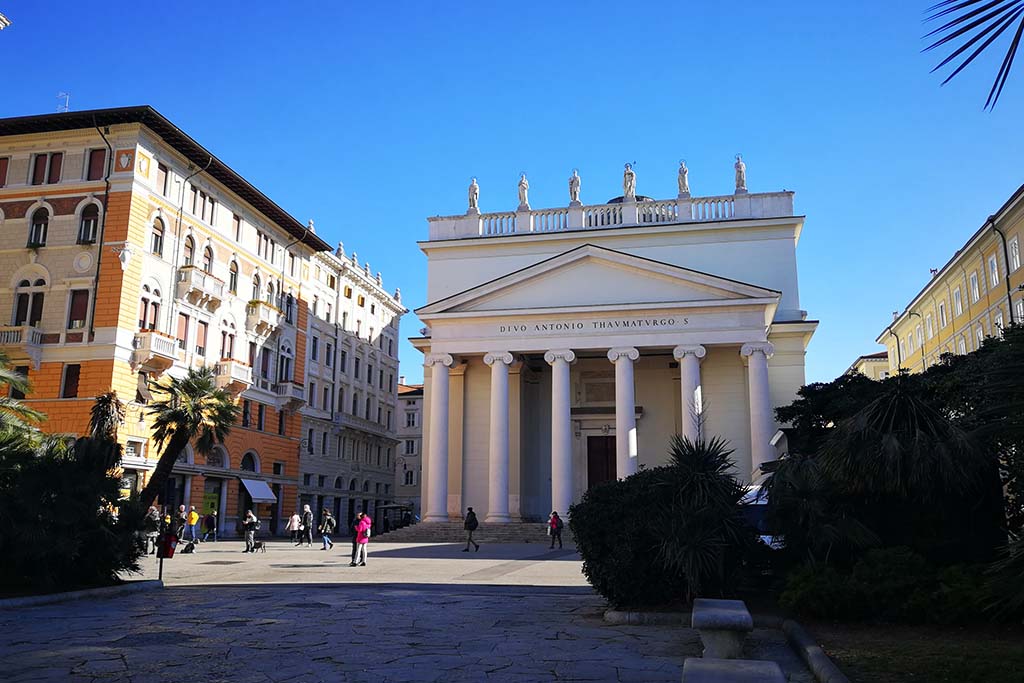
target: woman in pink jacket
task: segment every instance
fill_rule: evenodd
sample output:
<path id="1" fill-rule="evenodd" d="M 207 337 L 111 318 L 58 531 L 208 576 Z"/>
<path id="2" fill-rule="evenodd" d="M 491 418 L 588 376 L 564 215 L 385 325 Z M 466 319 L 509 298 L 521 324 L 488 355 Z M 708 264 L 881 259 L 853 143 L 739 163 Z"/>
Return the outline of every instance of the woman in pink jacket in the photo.
<path id="1" fill-rule="evenodd" d="M 371 533 L 372 521 L 369 515 L 363 515 L 356 527 L 356 552 L 349 566 L 366 566 L 367 548 Z"/>

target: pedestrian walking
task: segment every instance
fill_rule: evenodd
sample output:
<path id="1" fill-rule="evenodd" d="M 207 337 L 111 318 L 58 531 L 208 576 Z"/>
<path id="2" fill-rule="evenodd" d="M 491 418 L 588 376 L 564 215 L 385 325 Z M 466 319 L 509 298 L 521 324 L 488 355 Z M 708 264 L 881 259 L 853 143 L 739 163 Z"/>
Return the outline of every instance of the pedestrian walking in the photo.
<path id="1" fill-rule="evenodd" d="M 325 508 L 323 511 L 323 516 L 319 530 L 321 534 L 323 542 L 323 546 L 322 550 L 327 550 L 333 547 L 333 542 L 330 537 L 333 533 L 336 526 L 336 522 L 329 510 Z"/>
<path id="2" fill-rule="evenodd" d="M 286 528 L 290 533 L 291 541 L 297 545 L 299 544 L 301 525 L 301 518 L 296 511 L 290 518 Z"/>
<path id="3" fill-rule="evenodd" d="M 200 516 L 196 510 L 195 506 L 190 506 L 190 508 L 186 518 L 189 535 L 192 542 L 199 542 L 198 525 Z"/>
<path id="4" fill-rule="evenodd" d="M 351 533 L 351 541 L 352 545 L 351 554 L 351 562 L 350 566 L 356 566 L 356 558 L 358 551 L 359 528 L 364 514 L 363 512 L 358 512 L 350 523 L 349 529 Z"/>
<path id="5" fill-rule="evenodd" d="M 550 549 L 554 549 L 554 545 L 557 538 L 559 548 L 562 549 L 562 532 L 564 524 L 557 512 L 553 510 L 549 518 L 549 534 L 551 537 L 551 542 Z"/>
<path id="6" fill-rule="evenodd" d="M 180 540 L 184 540 L 186 525 L 187 527 L 187 513 L 185 505 L 179 505 L 177 516 L 175 521 L 176 525 L 176 537 Z"/>
<path id="7" fill-rule="evenodd" d="M 159 534 L 161 519 L 159 509 L 155 506 L 150 506 L 149 510 L 144 520 L 144 527 L 146 538 L 146 553 L 152 555 L 156 553 L 157 545 L 157 539 Z"/>
<path id="8" fill-rule="evenodd" d="M 203 522 L 204 535 L 202 540 L 205 542 L 209 540 L 212 535 L 213 542 L 217 542 L 217 513 L 215 510 L 211 509 L 209 513 L 204 517 Z"/>
<path id="9" fill-rule="evenodd" d="M 356 527 L 356 550 L 350 566 L 366 566 L 368 546 L 371 534 L 372 524 L 372 519 L 364 513 L 360 513 L 360 519 Z"/>
<path id="10" fill-rule="evenodd" d="M 243 528 L 245 536 L 245 540 L 246 548 L 244 552 L 255 552 L 255 533 L 259 526 L 259 521 L 252 510 L 248 510 L 243 521 Z"/>
<path id="11" fill-rule="evenodd" d="M 307 545 L 307 547 L 311 547 L 312 543 L 313 515 L 308 504 L 303 506 L 303 510 L 300 527 L 301 533 L 298 545 L 301 545 L 304 541 Z"/>
<path id="12" fill-rule="evenodd" d="M 474 541 L 473 536 L 474 531 L 478 528 L 479 524 L 477 517 L 472 507 L 468 507 L 464 523 L 464 528 L 467 533 L 467 542 L 466 547 L 462 552 L 469 552 L 471 543 L 475 547 L 475 550 L 479 552 L 480 544 Z"/>

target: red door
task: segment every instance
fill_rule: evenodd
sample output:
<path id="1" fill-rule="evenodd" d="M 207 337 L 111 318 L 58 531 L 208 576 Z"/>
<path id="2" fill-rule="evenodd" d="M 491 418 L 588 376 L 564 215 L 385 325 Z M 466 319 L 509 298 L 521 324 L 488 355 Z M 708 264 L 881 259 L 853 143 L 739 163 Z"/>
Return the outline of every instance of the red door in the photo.
<path id="1" fill-rule="evenodd" d="M 599 484 L 610 481 L 614 481 L 616 477 L 615 466 L 615 436 L 587 436 L 588 488 L 592 488 Z"/>

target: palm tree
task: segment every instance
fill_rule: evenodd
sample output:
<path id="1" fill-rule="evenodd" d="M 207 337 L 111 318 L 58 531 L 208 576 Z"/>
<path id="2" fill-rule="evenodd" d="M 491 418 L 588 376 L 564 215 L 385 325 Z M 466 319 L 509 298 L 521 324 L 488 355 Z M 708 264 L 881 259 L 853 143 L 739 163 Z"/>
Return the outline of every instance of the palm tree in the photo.
<path id="1" fill-rule="evenodd" d="M 96 397 L 90 412 L 90 435 L 95 438 L 113 442 L 117 442 L 118 429 L 125 419 L 125 408 L 123 403 L 118 399 L 116 391 L 110 391 Z"/>
<path id="2" fill-rule="evenodd" d="M 992 109 L 998 100 L 1008 77 L 1017 50 L 1024 35 L 1024 0 L 943 0 L 927 9 L 926 22 L 946 21 L 942 25 L 929 33 L 925 37 L 941 36 L 924 49 L 928 51 L 959 40 L 960 45 L 932 70 L 938 70 L 957 59 L 962 59 L 949 76 L 943 81 L 943 86 L 963 70 L 994 42 L 1002 33 L 1015 24 L 1016 29 L 985 103 L 985 109 Z M 972 52 L 962 56 L 973 48 Z"/>
<path id="3" fill-rule="evenodd" d="M 161 454 L 156 469 L 140 495 L 140 505 L 144 508 L 149 506 L 164 489 L 176 461 L 191 442 L 199 453 L 208 454 L 217 443 L 223 442 L 240 413 L 240 409 L 229 392 L 216 386 L 214 371 L 209 368 L 191 369 L 183 378 L 171 378 L 165 383 L 153 383 L 151 390 L 163 396 L 149 406 L 148 413 L 154 420 L 153 437 Z"/>

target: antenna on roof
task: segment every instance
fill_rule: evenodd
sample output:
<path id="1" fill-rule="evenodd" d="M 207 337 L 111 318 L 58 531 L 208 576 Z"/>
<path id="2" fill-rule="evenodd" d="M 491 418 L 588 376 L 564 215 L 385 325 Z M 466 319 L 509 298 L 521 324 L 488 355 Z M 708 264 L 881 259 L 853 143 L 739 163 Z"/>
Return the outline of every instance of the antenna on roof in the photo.
<path id="1" fill-rule="evenodd" d="M 59 100 L 63 100 L 63 102 L 59 104 L 56 110 L 59 113 L 65 113 L 69 111 L 70 93 L 61 91 L 57 94 L 56 98 Z"/>

